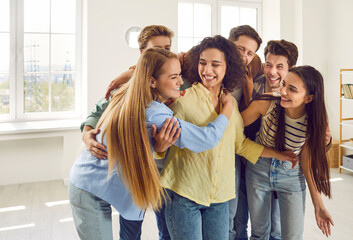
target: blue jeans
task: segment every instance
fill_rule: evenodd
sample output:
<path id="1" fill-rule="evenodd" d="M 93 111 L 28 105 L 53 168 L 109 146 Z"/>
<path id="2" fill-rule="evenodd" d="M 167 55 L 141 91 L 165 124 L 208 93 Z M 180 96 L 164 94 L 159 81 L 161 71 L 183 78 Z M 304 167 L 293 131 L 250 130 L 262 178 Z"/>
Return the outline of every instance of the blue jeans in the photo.
<path id="1" fill-rule="evenodd" d="M 236 172 L 236 178 L 240 175 L 239 179 L 240 180 L 236 179 L 236 192 L 237 201 L 233 200 L 229 201 L 230 215 L 229 217 L 230 221 L 229 240 L 248 240 L 248 226 L 249 214 L 246 189 L 245 170 L 247 164 L 247 160 L 243 158 L 237 159 L 237 155 L 235 164 Z M 271 227 L 270 236 L 269 240 L 281 240 L 280 214 L 279 209 L 279 205 L 278 200 L 274 198 L 274 195 L 272 195 L 271 210 Z M 238 205 L 234 207 L 234 202 L 237 202 Z M 235 215 L 234 209 L 237 211 Z"/>
<path id="2" fill-rule="evenodd" d="M 235 235 L 236 236 L 231 239 L 242 240 L 248 240 L 248 231 L 247 231 L 249 215 L 248 213 L 248 209 L 247 194 L 246 189 L 245 174 L 246 160 L 244 159 L 239 162 L 241 162 L 240 171 L 240 175 L 238 195 L 238 206 L 235 217 L 234 218 L 234 225 Z"/>
<path id="3" fill-rule="evenodd" d="M 246 168 L 246 184 L 249 208 L 251 224 L 251 239 L 269 239 L 270 236 L 271 224 L 269 220 L 271 217 L 271 204 L 273 193 L 275 190 L 278 196 L 280 212 L 280 221 L 282 238 L 288 240 L 298 240 L 302 239 L 304 224 L 305 200 L 306 189 L 305 180 L 302 170 L 299 163 L 293 170 L 290 162 L 285 162 L 270 158 L 259 158 L 258 162 L 254 165 L 249 163 Z"/>
<path id="4" fill-rule="evenodd" d="M 242 162 L 241 164 L 240 156 L 236 154 L 235 157 L 235 192 L 236 198 L 230 200 L 229 203 L 229 240 L 234 240 L 237 232 L 236 233 L 235 224 L 235 218 L 236 214 L 240 209 L 238 211 L 238 206 L 239 204 L 240 208 L 242 207 L 240 203 L 239 202 L 239 198 L 240 192 L 239 194 L 241 172 L 241 168 Z"/>
<path id="5" fill-rule="evenodd" d="M 165 212 L 166 203 L 164 203 L 161 209 L 158 210 L 160 211 L 155 211 L 156 220 L 159 233 L 159 240 L 169 240 L 171 239 L 168 230 L 166 221 Z"/>
<path id="6" fill-rule="evenodd" d="M 170 201 L 166 207 L 166 216 L 168 229 L 172 239 L 175 240 L 203 240 L 201 239 L 213 240 L 228 239 L 229 220 L 228 222 L 229 214 L 229 209 L 228 202 L 211 204 L 210 206 L 205 206 L 198 204 L 171 191 L 170 191 Z"/>
<path id="7" fill-rule="evenodd" d="M 112 221 L 111 216 L 112 212 L 110 204 L 94 195 L 86 191 L 79 189 L 70 183 L 69 188 L 69 197 L 72 210 L 72 213 L 76 229 L 80 238 L 87 240 L 113 240 Z M 142 221 L 130 221 L 125 219 L 120 216 L 119 218 L 120 224 L 120 240 L 140 240 Z"/>

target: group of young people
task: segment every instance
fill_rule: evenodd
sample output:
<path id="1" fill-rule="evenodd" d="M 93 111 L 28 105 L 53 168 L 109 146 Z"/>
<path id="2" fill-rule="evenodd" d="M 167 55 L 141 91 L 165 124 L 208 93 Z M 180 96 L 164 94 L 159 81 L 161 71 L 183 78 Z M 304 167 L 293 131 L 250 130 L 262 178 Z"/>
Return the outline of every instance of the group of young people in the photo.
<path id="1" fill-rule="evenodd" d="M 122 74 L 110 84 L 106 97 L 96 104 L 96 108 L 81 125 L 82 137 L 86 147 L 71 168 L 69 194 L 75 226 L 81 239 L 113 239 L 111 215 L 113 205 L 119 213 L 120 239 L 140 239 L 145 210 L 150 207 L 155 211 L 160 239 L 248 239 L 247 226 L 249 212 L 251 224 L 251 239 L 302 239 L 304 224 L 306 180 L 314 206 L 317 225 L 327 237 L 330 233 L 333 221 L 322 200 L 321 193 L 331 198 L 328 166 L 325 154 L 330 142 L 330 137 L 324 99 L 324 89 L 322 75 L 312 66 L 295 67 L 299 51 L 294 44 L 285 40 L 269 41 L 265 49 L 264 65 L 256 53 L 262 42 L 257 32 L 247 24 L 232 29 L 228 39 L 221 36 L 207 37 L 185 54 L 176 55 L 170 51 L 173 34 L 168 28 L 158 25 L 144 27 L 138 38 L 141 55 L 137 64 Z"/>

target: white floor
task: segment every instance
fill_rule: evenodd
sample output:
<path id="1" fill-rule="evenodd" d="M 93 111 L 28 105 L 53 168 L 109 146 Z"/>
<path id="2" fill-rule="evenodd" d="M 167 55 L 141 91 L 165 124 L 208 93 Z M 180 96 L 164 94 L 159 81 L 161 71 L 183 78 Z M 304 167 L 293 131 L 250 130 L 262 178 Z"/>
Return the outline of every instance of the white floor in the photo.
<path id="1" fill-rule="evenodd" d="M 79 239 L 74 227 L 71 216 L 71 210 L 68 201 L 67 187 L 63 185 L 62 180 L 46 182 L 0 186 L 0 240 L 46 240 L 55 239 L 70 240 Z M 328 239 L 337 240 L 348 240 L 353 239 L 353 173 L 343 170 L 341 175 L 337 169 L 331 169 L 331 179 L 338 180 L 332 182 L 333 196 L 331 200 L 325 198 L 325 204 L 330 211 L 334 221 L 335 225 L 332 230 L 332 236 Z M 311 202 L 310 195 L 307 193 L 307 200 L 305 224 L 304 240 L 317 240 L 326 239 L 316 225 L 313 209 Z M 153 212 L 147 212 L 143 226 L 142 240 L 158 239 L 158 233 Z M 118 239 L 119 225 L 116 211 L 113 216 L 114 239 Z M 20 209 L 7 209 L 12 207 L 17 207 Z"/>

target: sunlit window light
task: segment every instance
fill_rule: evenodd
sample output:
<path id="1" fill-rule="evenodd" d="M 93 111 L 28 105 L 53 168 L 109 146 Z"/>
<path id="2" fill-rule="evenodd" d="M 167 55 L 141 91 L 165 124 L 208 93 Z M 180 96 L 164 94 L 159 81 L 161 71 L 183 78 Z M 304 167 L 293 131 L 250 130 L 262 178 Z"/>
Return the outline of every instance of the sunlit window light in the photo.
<path id="1" fill-rule="evenodd" d="M 69 204 L 69 200 L 63 200 L 61 201 L 47 202 L 44 204 L 48 207 L 52 207 L 53 206 L 60 205 Z"/>
<path id="2" fill-rule="evenodd" d="M 329 182 L 334 182 L 341 181 L 344 179 L 342 178 L 333 178 L 329 180 L 331 181 Z"/>
<path id="3" fill-rule="evenodd" d="M 60 223 L 69 222 L 73 221 L 73 218 L 63 218 L 65 219 L 60 219 L 59 221 Z"/>
<path id="4" fill-rule="evenodd" d="M 19 229 L 31 227 L 34 227 L 35 225 L 34 223 L 30 223 L 30 224 L 21 225 L 6 227 L 0 228 L 0 232 L 3 231 L 4 231 Z"/>
<path id="5" fill-rule="evenodd" d="M 0 212 L 4 212 L 15 211 L 22 210 L 26 209 L 25 206 L 12 206 L 14 207 L 0 208 Z"/>

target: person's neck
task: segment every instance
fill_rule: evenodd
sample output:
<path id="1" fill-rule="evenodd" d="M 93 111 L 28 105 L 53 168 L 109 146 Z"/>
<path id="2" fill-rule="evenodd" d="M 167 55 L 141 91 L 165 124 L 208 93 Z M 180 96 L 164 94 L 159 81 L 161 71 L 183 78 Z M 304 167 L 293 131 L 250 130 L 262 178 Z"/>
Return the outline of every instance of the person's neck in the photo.
<path id="1" fill-rule="evenodd" d="M 211 94 L 212 98 L 212 100 L 216 100 L 218 101 L 219 96 L 221 87 L 219 86 L 215 87 L 207 88 Z"/>
<path id="2" fill-rule="evenodd" d="M 206 87 L 211 94 L 211 97 L 213 105 L 217 113 L 219 113 L 219 107 L 220 109 L 219 102 L 219 97 L 221 89 L 221 85 L 217 86 L 208 88 Z"/>
<path id="3" fill-rule="evenodd" d="M 266 83 L 265 86 L 265 93 L 272 92 L 279 92 L 280 91 L 280 87 L 276 88 L 270 88 Z"/>
<path id="4" fill-rule="evenodd" d="M 301 106 L 300 106 L 296 108 L 285 108 L 285 112 L 288 117 L 292 119 L 298 119 L 303 116 L 304 116 L 306 112 L 305 107 L 305 105 Z"/>

